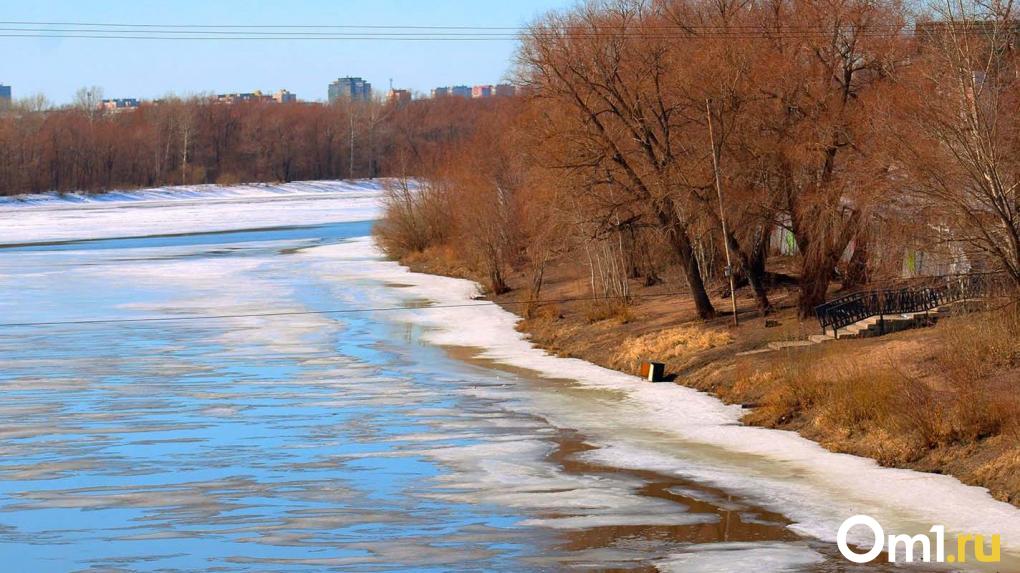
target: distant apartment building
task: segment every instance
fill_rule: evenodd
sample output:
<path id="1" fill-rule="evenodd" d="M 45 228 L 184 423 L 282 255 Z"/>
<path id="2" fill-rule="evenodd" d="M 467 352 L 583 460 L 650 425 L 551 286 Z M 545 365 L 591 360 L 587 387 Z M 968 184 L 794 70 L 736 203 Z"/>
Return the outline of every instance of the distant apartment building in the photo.
<path id="1" fill-rule="evenodd" d="M 515 85 L 509 84 L 500 84 L 496 85 L 480 85 L 472 87 L 472 98 L 501 97 L 508 97 L 517 95 L 518 91 Z"/>
<path id="2" fill-rule="evenodd" d="M 259 89 L 253 92 L 218 94 L 216 97 L 216 103 L 227 104 L 250 103 L 267 103 L 275 101 L 274 96 L 264 95 Z"/>
<path id="3" fill-rule="evenodd" d="M 265 94 L 260 90 L 256 90 L 252 92 L 238 93 L 228 93 L 215 95 L 215 102 L 223 104 L 256 103 L 289 103 L 297 101 L 297 96 L 285 89 L 280 89 L 271 95 Z"/>
<path id="4" fill-rule="evenodd" d="M 102 100 L 99 107 L 104 110 L 109 111 L 121 111 L 138 108 L 140 105 L 140 101 L 135 98 L 119 98 L 117 99 L 106 99 Z"/>
<path id="5" fill-rule="evenodd" d="M 12 100 L 12 90 L 11 86 L 7 85 L 0 84 L 0 103 L 9 104 Z"/>
<path id="6" fill-rule="evenodd" d="M 469 98 L 487 98 L 497 96 L 505 97 L 517 95 L 519 91 L 517 87 L 511 84 L 501 84 L 497 85 L 477 85 L 470 87 L 461 85 L 459 86 L 448 86 L 438 87 L 431 90 L 431 95 L 433 98 L 449 96 L 455 96 Z"/>
<path id="7" fill-rule="evenodd" d="M 472 88 L 464 85 L 459 85 L 457 86 L 445 86 L 434 88 L 431 92 L 432 98 L 451 96 L 463 97 L 468 98 L 472 97 Z"/>
<path id="8" fill-rule="evenodd" d="M 370 101 L 372 96 L 372 89 L 370 83 L 359 77 L 342 77 L 329 84 L 328 91 L 328 101 L 331 103 L 344 99 L 355 101 Z"/>
<path id="9" fill-rule="evenodd" d="M 297 102 L 297 96 L 285 89 L 281 89 L 274 93 L 272 97 L 273 101 L 280 103 L 292 103 Z"/>
<path id="10" fill-rule="evenodd" d="M 493 95 L 499 97 L 508 97 L 517 95 L 517 89 L 515 85 L 509 84 L 500 84 L 493 87 Z"/>
<path id="11" fill-rule="evenodd" d="M 399 106 L 405 105 L 411 101 L 412 95 L 410 91 L 405 89 L 391 89 L 387 95 L 387 103 Z"/>

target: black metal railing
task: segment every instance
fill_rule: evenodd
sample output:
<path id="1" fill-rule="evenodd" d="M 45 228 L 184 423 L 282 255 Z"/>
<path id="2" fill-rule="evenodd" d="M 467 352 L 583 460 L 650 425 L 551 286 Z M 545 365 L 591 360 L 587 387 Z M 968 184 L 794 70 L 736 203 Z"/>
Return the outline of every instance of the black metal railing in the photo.
<path id="1" fill-rule="evenodd" d="M 963 300 L 985 298 L 1005 292 L 1003 276 L 998 274 L 983 274 L 955 275 L 927 279 L 924 285 L 862 291 L 849 294 L 817 306 L 815 312 L 824 333 L 831 327 L 834 335 L 842 328 L 862 320 L 875 316 L 926 312 L 947 304 Z"/>

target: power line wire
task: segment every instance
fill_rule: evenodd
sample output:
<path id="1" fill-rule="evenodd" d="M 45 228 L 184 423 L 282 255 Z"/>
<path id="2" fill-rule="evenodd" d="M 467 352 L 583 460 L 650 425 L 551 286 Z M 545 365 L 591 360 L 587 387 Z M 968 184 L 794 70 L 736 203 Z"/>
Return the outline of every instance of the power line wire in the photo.
<path id="1" fill-rule="evenodd" d="M 179 41 L 386 41 L 409 42 L 509 42 L 521 40 L 520 36 L 473 36 L 457 37 L 435 36 L 387 36 L 383 35 L 367 36 L 177 36 L 90 34 L 57 34 L 35 33 L 23 34 L 5 33 L 0 34 L 0 38 L 40 38 L 118 40 Z M 637 34 L 632 36 L 641 40 L 683 40 L 688 41 L 762 39 L 806 40 L 831 38 L 831 35 L 819 34 L 765 34 L 685 35 L 669 36 Z M 910 37 L 903 34 L 856 34 L 858 38 L 880 38 L 889 39 Z M 555 38 L 584 39 L 613 38 L 618 36 L 611 35 L 597 36 L 578 36 L 559 36 Z"/>
<path id="2" fill-rule="evenodd" d="M 52 38 L 85 39 L 130 40 L 218 41 L 228 40 L 239 41 L 293 40 L 323 40 L 327 41 L 344 40 L 406 41 L 516 41 L 518 37 L 409 37 L 359 36 L 333 36 L 329 37 L 321 36 L 312 37 L 298 36 L 253 36 L 237 37 L 215 36 L 190 36 L 184 37 L 162 36 L 101 35 L 87 34 L 50 34 L 35 33 L 31 34 L 0 34 L 0 38 Z"/>
<path id="3" fill-rule="evenodd" d="M 7 25 L 77 25 L 77 27 L 144 28 L 244 29 L 305 29 L 314 30 L 337 29 L 366 30 L 502 30 L 520 31 L 525 29 L 518 27 L 496 27 L 496 25 L 385 25 L 375 24 L 371 25 L 351 24 L 245 24 L 227 23 L 223 24 L 209 23 L 133 23 L 111 22 L 57 21 L 0 20 L 0 24 Z"/>
<path id="4" fill-rule="evenodd" d="M 563 26 L 530 28 L 485 26 L 453 26 L 317 25 L 148 24 L 18 21 L 0 21 L 0 37 L 112 39 L 143 40 L 372 40 L 391 41 L 512 41 L 523 37 L 558 39 L 566 38 L 579 39 L 614 38 L 630 36 L 645 39 L 677 39 L 812 38 L 827 38 L 843 30 L 819 25 L 786 25 L 776 28 L 753 25 L 714 26 L 710 25 L 648 25 L 633 29 L 605 28 L 601 29 L 584 26 Z M 900 37 L 909 29 L 897 24 L 876 24 L 854 31 L 858 37 Z"/>
<path id="5" fill-rule="evenodd" d="M 207 37 L 277 37 L 339 38 L 354 36 L 380 37 L 384 38 L 409 36 L 418 37 L 494 37 L 503 38 L 518 37 L 518 35 L 505 32 L 473 31 L 445 31 L 425 32 L 417 30 L 401 29 L 373 32 L 358 31 L 354 32 L 258 31 L 254 32 L 234 30 L 178 30 L 174 29 L 144 30 L 94 29 L 74 28 L 16 27 L 2 26 L 0 31 L 26 33 L 81 34 L 90 33 L 116 35 L 139 34 L 149 37 L 155 34 L 173 34 L 182 38 L 203 34 Z M 575 31 L 521 32 L 530 37 L 617 37 L 621 35 L 660 38 L 711 36 L 759 35 L 764 36 L 774 33 L 788 35 L 792 34 L 799 35 L 808 34 L 831 35 L 831 31 L 817 30 L 781 30 L 773 31 L 750 28 L 746 29 L 732 29 L 704 30 L 692 33 L 679 30 L 673 32 L 644 29 L 620 32 L 591 30 Z M 877 30 L 862 30 L 858 34 L 888 34 L 899 33 L 899 29 L 887 31 Z"/>
<path id="6" fill-rule="evenodd" d="M 156 24 L 148 23 L 130 24 L 124 23 L 13 21 L 0 21 L 0 25 L 35 26 L 115 27 L 119 28 L 214 29 L 354 29 L 381 30 L 473 30 L 526 32 L 532 30 L 543 30 L 541 26 L 537 28 L 526 26 L 448 26 L 426 25 L 284 25 L 192 24 Z M 680 25 L 659 25 L 641 24 L 639 29 L 687 31 L 694 30 L 721 30 L 738 29 L 759 30 L 768 28 L 768 26 L 753 24 L 708 25 L 702 24 Z M 785 24 L 780 27 L 786 29 L 801 29 L 831 31 L 832 27 L 827 24 Z M 569 25 L 545 26 L 545 28 L 559 30 L 593 30 L 593 26 Z M 904 29 L 902 24 L 868 24 L 867 29 Z M 619 29 L 619 27 L 606 26 L 606 29 Z"/>

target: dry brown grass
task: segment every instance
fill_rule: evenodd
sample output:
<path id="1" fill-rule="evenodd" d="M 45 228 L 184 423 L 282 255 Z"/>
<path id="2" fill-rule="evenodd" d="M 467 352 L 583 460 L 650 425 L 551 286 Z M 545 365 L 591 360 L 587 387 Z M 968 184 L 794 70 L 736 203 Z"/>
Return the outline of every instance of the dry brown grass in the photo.
<path id="1" fill-rule="evenodd" d="M 525 320 L 557 321 L 563 318 L 563 312 L 559 304 L 555 302 L 537 302 L 527 297 L 521 297 L 519 305 L 522 310 L 522 314 Z"/>
<path id="2" fill-rule="evenodd" d="M 594 323 L 609 320 L 614 320 L 621 324 L 629 323 L 633 318 L 631 311 L 630 306 L 626 300 L 619 298 L 614 299 L 596 300 L 586 302 L 584 309 L 584 316 L 589 323 Z"/>
<path id="3" fill-rule="evenodd" d="M 1020 367 L 1020 309 L 1014 304 L 991 312 L 971 314 L 947 319 L 939 330 L 941 351 L 934 357 L 949 376 L 956 378 L 971 379 L 984 376 L 993 376 L 1004 368 Z"/>
<path id="4" fill-rule="evenodd" d="M 938 449 L 968 447 L 987 439 L 1001 437 L 1016 442 L 1020 435 L 1020 404 L 1014 379 L 1002 379 L 1003 374 L 1015 373 L 1019 347 L 1020 322 L 1016 314 L 980 314 L 957 318 L 941 326 L 932 353 L 935 374 L 925 377 L 908 375 L 895 358 L 863 360 L 847 356 L 845 347 L 835 345 L 802 351 L 791 351 L 767 368 L 742 372 L 730 392 L 754 398 L 759 406 L 745 418 L 750 423 L 772 427 L 795 426 L 832 449 L 868 455 L 888 464 L 910 463 Z"/>
<path id="5" fill-rule="evenodd" d="M 996 497 L 1016 504 L 1020 503 L 1020 446 L 1014 442 L 1011 446 L 999 455 L 978 466 L 974 471 L 974 477 L 982 483 L 991 484 L 1000 484 L 995 487 Z"/>
<path id="6" fill-rule="evenodd" d="M 645 359 L 668 362 L 684 358 L 695 353 L 731 343 L 734 338 L 727 332 L 696 326 L 680 326 L 624 339 L 614 357 L 613 362 L 626 365 L 634 365 Z"/>
<path id="7" fill-rule="evenodd" d="M 408 266 L 414 271 L 432 274 L 477 280 L 476 276 L 466 263 L 461 259 L 453 249 L 445 245 L 429 246 L 424 251 L 407 253 L 400 259 L 401 263 Z"/>
<path id="8" fill-rule="evenodd" d="M 886 463 L 900 463 L 908 461 L 925 447 L 922 435 L 940 431 L 939 413 L 920 406 L 928 396 L 923 384 L 906 377 L 892 367 L 870 368 L 859 366 L 834 353 L 818 352 L 792 353 L 775 369 L 754 374 L 741 380 L 734 390 L 748 392 L 753 387 L 758 396 L 758 407 L 746 416 L 746 422 L 772 427 L 797 425 L 806 433 L 834 450 L 864 453 Z"/>
<path id="9" fill-rule="evenodd" d="M 940 330 L 939 346 L 934 357 L 945 380 L 946 394 L 952 402 L 952 438 L 960 441 L 975 440 L 1002 434 L 1020 437 L 1020 398 L 1017 391 L 1016 369 L 1020 367 L 1020 311 L 1015 304 L 992 312 L 972 314 L 947 320 Z"/>

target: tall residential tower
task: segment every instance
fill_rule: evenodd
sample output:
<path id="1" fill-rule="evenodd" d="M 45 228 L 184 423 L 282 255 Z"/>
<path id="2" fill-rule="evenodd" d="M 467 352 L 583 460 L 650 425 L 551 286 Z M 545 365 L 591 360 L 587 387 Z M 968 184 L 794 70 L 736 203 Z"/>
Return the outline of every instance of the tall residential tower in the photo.
<path id="1" fill-rule="evenodd" d="M 371 100 L 372 94 L 371 84 L 360 77 L 342 77 L 329 84 L 328 93 L 328 99 L 330 103 L 343 99 L 347 99 L 355 101 L 367 101 Z"/>

